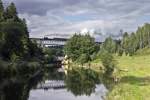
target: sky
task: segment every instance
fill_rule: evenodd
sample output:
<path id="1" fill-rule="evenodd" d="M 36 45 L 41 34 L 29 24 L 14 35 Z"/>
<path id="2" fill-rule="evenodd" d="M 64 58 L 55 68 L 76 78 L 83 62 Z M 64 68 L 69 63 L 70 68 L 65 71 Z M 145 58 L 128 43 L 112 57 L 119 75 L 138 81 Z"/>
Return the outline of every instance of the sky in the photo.
<path id="1" fill-rule="evenodd" d="M 121 35 L 120 32 L 121 28 L 125 33 L 125 31 L 130 32 L 134 32 L 139 27 L 137 26 L 141 26 L 145 23 L 150 23 L 150 0 L 3 0 L 6 6 L 7 4 L 11 2 L 15 2 L 18 12 L 19 16 L 26 19 L 30 34 L 30 37 L 42 37 L 48 34 L 55 34 L 53 33 L 62 34 L 74 34 L 75 32 L 79 32 L 83 33 L 89 31 L 92 35 L 95 33 L 101 33 L 101 36 L 105 37 L 111 35 L 115 37 L 119 37 Z"/>

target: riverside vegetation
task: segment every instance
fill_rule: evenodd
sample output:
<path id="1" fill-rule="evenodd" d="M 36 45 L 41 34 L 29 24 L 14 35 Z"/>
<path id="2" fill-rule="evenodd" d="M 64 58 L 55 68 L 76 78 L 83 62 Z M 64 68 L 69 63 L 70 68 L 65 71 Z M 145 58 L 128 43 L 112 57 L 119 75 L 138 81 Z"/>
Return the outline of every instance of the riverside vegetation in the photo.
<path id="1" fill-rule="evenodd" d="M 11 3 L 8 7 L 4 8 L 3 5 L 2 1 L 0 0 L 0 100 L 27 100 L 29 93 L 29 91 L 31 87 L 29 83 L 32 81 L 32 77 L 38 72 L 42 71 L 45 60 L 44 53 L 42 49 L 38 47 L 36 43 L 32 42 L 29 38 L 29 35 L 25 19 L 18 18 L 18 14 L 14 3 Z"/>
<path id="2" fill-rule="evenodd" d="M 76 33 L 67 43 L 64 49 L 65 53 L 66 54 L 67 54 L 70 59 L 74 61 L 72 65 L 81 67 L 82 66 L 87 67 L 97 71 L 102 74 L 100 75 L 102 76 L 101 81 L 105 84 L 109 91 L 106 98 L 108 100 L 149 100 L 150 98 L 149 94 L 150 92 L 150 73 L 149 75 L 150 69 L 149 63 L 150 61 L 150 24 L 146 23 L 142 27 L 138 27 L 137 31 L 132 33 L 130 33 L 124 32 L 122 37 L 120 40 L 116 40 L 111 37 L 106 38 L 104 42 L 100 44 L 96 44 L 93 39 L 88 33 L 85 35 L 78 34 Z"/>

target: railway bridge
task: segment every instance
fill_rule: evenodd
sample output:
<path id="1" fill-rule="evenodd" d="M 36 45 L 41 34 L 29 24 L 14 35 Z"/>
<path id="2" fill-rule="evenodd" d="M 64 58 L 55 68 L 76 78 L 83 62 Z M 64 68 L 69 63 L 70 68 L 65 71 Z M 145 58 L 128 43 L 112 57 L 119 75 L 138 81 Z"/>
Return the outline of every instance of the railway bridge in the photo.
<path id="1" fill-rule="evenodd" d="M 37 46 L 43 47 L 58 48 L 62 48 L 66 43 L 70 36 L 68 35 L 62 34 L 64 35 L 58 34 L 48 34 L 50 35 L 45 35 L 44 38 L 30 38 L 31 40 L 32 41 L 37 43 L 39 45 Z"/>

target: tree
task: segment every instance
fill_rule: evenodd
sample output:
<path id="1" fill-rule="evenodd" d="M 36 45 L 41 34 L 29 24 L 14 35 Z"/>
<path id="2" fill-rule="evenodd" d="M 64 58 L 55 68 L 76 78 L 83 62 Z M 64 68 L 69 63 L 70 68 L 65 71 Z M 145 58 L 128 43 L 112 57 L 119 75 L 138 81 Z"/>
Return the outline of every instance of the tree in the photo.
<path id="1" fill-rule="evenodd" d="M 89 61 L 91 59 L 89 59 L 91 55 L 95 52 L 97 52 L 97 48 L 94 38 L 93 38 L 88 34 L 84 35 L 78 34 L 79 35 L 75 34 L 67 43 L 64 49 L 66 55 L 70 56 L 68 57 L 70 58 L 74 61 L 79 61 L 80 63 L 80 60 L 83 64 L 84 61 L 84 63 Z M 81 60 L 78 59 L 82 59 L 82 62 Z"/>
<path id="2" fill-rule="evenodd" d="M 34 58 L 36 58 L 41 59 L 43 55 L 42 50 L 36 46 L 38 45 L 33 43 L 32 43 L 29 38 L 29 34 L 26 23 L 25 19 L 20 19 L 18 16 L 16 8 L 14 3 L 11 3 L 6 9 L 4 12 L 4 20 L 0 21 L 0 54 L 1 57 L 6 60 L 15 60 L 17 58 L 27 60 Z M 2 9 L 3 11 L 3 6 L 0 2 L 0 10 Z"/>
<path id="3" fill-rule="evenodd" d="M 106 39 L 103 44 L 102 48 L 106 50 L 111 53 L 115 53 L 117 48 L 116 42 L 110 37 L 106 38 Z"/>
<path id="4" fill-rule="evenodd" d="M 7 21 L 9 22 L 4 22 L 0 23 L 0 31 L 3 32 L 4 36 L 4 40 L 5 44 L 3 45 L 2 54 L 4 58 L 9 58 L 10 60 L 11 55 L 14 54 L 20 56 L 22 56 L 24 51 L 27 49 L 25 44 L 23 43 L 27 42 L 27 38 L 24 38 L 26 33 L 25 33 L 23 25 L 20 23 L 15 22 L 11 21 Z"/>
<path id="5" fill-rule="evenodd" d="M 128 46 L 128 52 L 131 57 L 136 51 L 137 47 L 137 39 L 135 33 L 131 33 L 130 37 L 128 43 L 129 41 Z"/>
<path id="6" fill-rule="evenodd" d="M 150 47 L 150 24 L 146 23 L 145 22 L 144 26 L 140 27 L 138 27 L 137 31 L 135 33 L 133 32 L 129 35 L 126 31 L 125 34 L 124 33 L 123 38 L 121 42 L 121 46 L 126 54 L 129 54 L 131 57 L 137 50 L 142 49 L 146 47 Z"/>
<path id="7" fill-rule="evenodd" d="M 113 56 L 113 55 L 106 50 L 102 50 L 104 51 L 101 51 L 101 60 L 103 65 L 105 69 L 104 76 L 107 77 L 111 77 L 115 67 L 116 67 L 116 61 Z"/>
<path id="8" fill-rule="evenodd" d="M 81 55 L 78 59 L 77 61 L 81 63 L 83 66 L 83 64 L 89 62 L 87 61 L 91 61 L 90 55 L 86 54 L 81 54 Z"/>
<path id="9" fill-rule="evenodd" d="M 23 17 L 23 20 L 21 21 L 24 26 L 25 34 L 26 32 L 27 37 L 29 37 L 29 34 L 26 22 L 26 21 Z"/>
<path id="10" fill-rule="evenodd" d="M 57 60 L 57 57 L 62 56 L 63 56 L 63 52 L 61 48 L 47 48 L 47 47 L 43 49 L 44 54 L 47 54 L 45 55 L 46 59 L 47 64 L 48 63 L 53 62 Z"/>
<path id="11" fill-rule="evenodd" d="M 128 45 L 129 41 L 128 43 L 129 39 L 129 35 L 126 31 L 123 36 L 122 43 L 121 41 L 122 48 L 126 55 L 128 54 Z"/>
<path id="12" fill-rule="evenodd" d="M 3 21 L 3 15 L 4 11 L 3 2 L 0 0 L 0 22 Z"/>
<path id="13" fill-rule="evenodd" d="M 18 15 L 15 4 L 13 3 L 12 3 L 6 8 L 5 15 L 4 13 L 5 20 L 7 20 L 11 19 L 16 21 L 20 19 L 18 17 L 17 13 Z"/>

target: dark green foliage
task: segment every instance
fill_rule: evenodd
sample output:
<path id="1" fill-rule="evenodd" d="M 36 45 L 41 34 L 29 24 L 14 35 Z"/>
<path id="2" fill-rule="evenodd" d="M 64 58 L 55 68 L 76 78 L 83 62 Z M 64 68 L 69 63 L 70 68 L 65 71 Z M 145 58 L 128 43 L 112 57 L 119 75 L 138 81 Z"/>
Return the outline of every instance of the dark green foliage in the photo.
<path id="1" fill-rule="evenodd" d="M 23 25 L 20 23 L 15 22 L 11 21 L 8 22 L 6 22 L 0 23 L 0 31 L 4 33 L 1 34 L 5 34 L 4 35 L 3 39 L 4 43 L 1 50 L 2 50 L 1 55 L 5 58 L 11 59 L 9 58 L 14 54 L 18 56 L 22 56 L 23 54 L 21 53 L 24 53 L 27 48 L 28 47 L 23 46 L 27 44 L 28 43 L 24 43 L 27 42 L 27 36 L 25 36 L 25 33 Z"/>
<path id="2" fill-rule="evenodd" d="M 17 74 L 17 75 L 10 78 L 8 77 L 2 77 L 5 79 L 1 80 L 0 81 L 0 100 L 28 100 L 30 91 L 31 89 L 37 86 L 38 82 L 40 82 L 41 81 L 43 77 L 43 73 L 41 72 L 37 75 L 35 76 L 37 77 L 27 77 L 33 75 L 35 72 L 35 70 L 33 71 L 31 66 L 34 66 L 34 64 L 27 64 L 24 62 L 20 62 L 20 64 L 17 64 L 20 69 L 23 70 L 24 70 L 23 73 L 19 72 L 21 74 Z M 27 70 L 30 70 L 30 73 L 26 73 Z M 22 69 L 21 68 L 23 66 L 25 67 Z M 36 66 L 39 66 L 35 64 L 36 67 L 39 68 Z"/>
<path id="3" fill-rule="evenodd" d="M 25 78 L 28 78 L 34 74 L 32 73 L 35 73 L 39 68 L 40 70 L 41 66 L 40 62 L 32 62 L 22 61 L 18 61 L 11 63 L 13 62 L 4 61 L 0 60 L 0 80 L 4 79 L 8 79 L 13 77 L 17 77 L 21 76 Z"/>
<path id="4" fill-rule="evenodd" d="M 0 82 L 3 78 L 7 78 L 11 76 L 12 72 L 11 70 L 10 72 L 9 63 L 4 61 L 0 60 L 0 65 L 1 63 L 0 68 Z"/>
<path id="5" fill-rule="evenodd" d="M 43 52 L 44 50 L 44 54 L 47 54 L 45 55 L 46 61 L 45 59 L 46 63 L 51 63 L 57 60 L 57 57 L 61 57 L 65 54 L 63 54 L 63 49 L 61 48 L 44 48 Z"/>
<path id="6" fill-rule="evenodd" d="M 29 36 L 29 34 L 26 22 L 26 20 L 24 19 L 21 21 L 24 27 L 24 30 L 27 36 L 28 38 Z"/>
<path id="7" fill-rule="evenodd" d="M 43 62 L 43 57 L 44 59 L 43 53 L 41 48 L 37 47 L 37 45 L 31 42 L 29 38 L 29 35 L 25 19 L 23 19 L 23 20 L 18 17 L 15 5 L 12 2 L 5 10 L 1 1 L 1 0 L 0 1 L 0 80 L 3 78 L 11 78 L 14 76 L 20 75 L 29 77 L 30 76 L 36 71 L 39 69 L 39 65 L 37 64 L 36 63 L 35 65 L 28 62 L 38 62 L 39 64 Z"/>
<path id="8" fill-rule="evenodd" d="M 28 78 L 32 76 L 34 72 L 35 73 L 38 69 L 39 70 L 41 66 L 39 62 L 31 62 L 22 61 L 14 63 L 10 66 L 13 66 L 15 68 L 16 66 L 16 76 L 21 76 L 25 78 Z"/>
<path id="9" fill-rule="evenodd" d="M 4 9 L 2 1 L 0 0 L 0 22 L 3 21 L 4 17 L 3 16 L 4 13 Z"/>
<path id="10" fill-rule="evenodd" d="M 18 21 L 20 19 L 18 17 L 16 8 L 14 3 L 11 3 L 6 9 L 5 13 L 4 11 L 4 16 L 5 20 L 11 20 Z"/>
<path id="11" fill-rule="evenodd" d="M 14 3 L 11 3 L 8 7 L 7 6 L 5 11 L 1 2 L 0 0 L 0 13 L 4 13 L 2 15 L 4 19 L 0 21 L 0 56 L 5 60 L 9 60 L 14 61 L 18 59 L 27 60 L 29 60 L 33 58 L 40 59 L 42 59 L 43 53 L 42 54 L 42 49 L 38 48 L 36 44 L 32 43 L 29 39 L 29 35 L 25 19 L 20 19 L 18 16 L 16 8 Z"/>
<path id="12" fill-rule="evenodd" d="M 30 59 L 34 59 L 38 61 L 42 61 L 44 58 L 44 54 L 42 48 L 38 47 L 37 44 L 30 41 L 29 40 L 28 47 L 29 52 L 26 52 L 29 54 L 25 54 L 27 55 L 24 57 L 29 59 L 32 58 Z M 29 58 L 29 57 L 30 57 L 30 58 Z"/>

